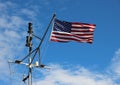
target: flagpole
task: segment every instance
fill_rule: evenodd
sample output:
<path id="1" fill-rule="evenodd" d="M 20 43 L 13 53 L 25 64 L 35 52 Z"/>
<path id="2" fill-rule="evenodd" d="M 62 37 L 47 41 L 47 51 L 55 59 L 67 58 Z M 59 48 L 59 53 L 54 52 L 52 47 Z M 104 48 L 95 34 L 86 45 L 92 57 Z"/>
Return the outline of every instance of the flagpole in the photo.
<path id="1" fill-rule="evenodd" d="M 53 30 L 54 24 L 53 22 L 52 24 L 52 29 L 51 30 Z M 54 21 L 55 21 L 56 15 L 55 16 L 53 20 Z M 52 35 L 52 31 L 51 31 L 50 36 Z M 50 37 L 50 38 L 51 38 L 52 37 Z"/>
<path id="2" fill-rule="evenodd" d="M 48 26 L 42 38 L 41 39 L 41 40 L 37 48 L 36 47 L 36 52 L 38 52 L 40 48 L 40 47 L 42 44 L 48 31 L 51 25 L 51 24 L 53 21 L 56 15 L 57 14 L 53 14 L 53 16 L 49 24 L 48 25 Z M 32 64 L 33 61 L 35 57 L 35 55 L 32 59 L 30 64 Z"/>
<path id="3" fill-rule="evenodd" d="M 46 35 L 51 24 L 55 18 L 56 16 L 56 14 L 53 14 L 53 16 L 45 32 L 43 36 L 39 45 L 39 48 L 41 46 L 42 42 L 43 42 Z"/>

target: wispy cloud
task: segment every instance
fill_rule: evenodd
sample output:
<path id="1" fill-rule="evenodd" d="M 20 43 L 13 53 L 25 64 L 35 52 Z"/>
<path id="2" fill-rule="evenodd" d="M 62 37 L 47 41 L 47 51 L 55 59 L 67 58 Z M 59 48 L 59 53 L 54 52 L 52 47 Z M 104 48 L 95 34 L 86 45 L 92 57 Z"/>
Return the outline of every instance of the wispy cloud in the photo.
<path id="1" fill-rule="evenodd" d="M 14 9 L 18 9 L 17 4 L 7 1 L 2 3 L 0 3 L 0 33 L 1 31 L 0 36 L 0 69 L 3 69 L 1 70 L 0 71 L 0 75 L 5 75 L 1 77 L 0 76 L 0 80 L 3 80 L 9 77 L 8 64 L 7 62 L 8 58 L 14 58 L 13 56 L 19 55 L 23 55 L 18 51 L 24 50 L 23 48 L 24 44 L 23 40 L 25 33 L 23 28 L 25 28 L 28 21 L 28 20 L 21 16 L 19 15 L 24 15 L 29 17 L 27 18 L 35 18 L 36 14 L 39 10 L 38 11 L 38 6 L 35 6 L 36 11 L 25 8 L 23 9 L 24 8 L 19 9 L 20 11 L 18 15 L 18 12 Z M 105 71 L 105 73 L 101 73 L 97 71 L 91 71 L 86 68 L 80 66 L 74 67 L 70 67 L 67 69 L 64 68 L 60 65 L 50 65 L 52 69 L 48 72 L 43 71 L 41 72 L 45 75 L 44 76 L 41 80 L 37 79 L 35 83 L 35 85 L 119 85 L 120 83 L 120 82 L 118 82 L 120 78 L 120 48 L 117 52 L 116 50 L 115 56 L 113 57 L 111 65 L 107 67 L 109 67 L 108 71 Z M 64 7 L 61 11 L 65 11 L 67 8 Z M 46 0 L 44 4 L 49 5 L 49 4 Z M 76 69 L 73 69 L 74 68 Z M 108 72 L 110 73 L 107 73 Z"/>
<path id="2" fill-rule="evenodd" d="M 120 76 L 120 49 L 118 49 L 118 50 L 115 54 L 115 56 L 112 60 L 113 64 L 112 62 L 112 68 L 115 73 L 119 76 Z"/>
<path id="3" fill-rule="evenodd" d="M 117 85 L 112 79 L 109 75 L 98 73 L 92 72 L 89 70 L 83 67 L 80 67 L 75 70 L 72 70 L 70 69 L 75 67 L 72 67 L 68 69 L 64 69 L 60 66 L 58 65 L 54 65 L 51 67 L 55 68 L 48 73 L 50 74 L 45 74 L 45 78 L 41 80 L 40 80 L 36 83 L 37 85 L 42 84 L 57 85 Z"/>
<path id="4" fill-rule="evenodd" d="M 28 21 L 26 18 L 25 20 L 23 16 L 20 16 L 20 15 L 25 13 L 25 11 L 31 13 L 28 15 L 32 15 L 34 14 L 34 10 L 33 12 L 26 8 L 26 10 L 20 9 L 18 10 L 22 10 L 21 11 L 19 16 L 16 9 L 18 9 L 18 5 L 15 3 L 8 1 L 4 2 L 1 2 L 0 5 L 0 51 L 1 49 L 0 54 L 0 75 L 5 75 L 1 77 L 0 76 L 0 80 L 2 79 L 3 81 L 7 77 L 5 76 L 9 76 L 8 62 L 9 58 L 12 59 L 19 54 L 20 55 L 24 55 L 20 53 L 24 50 L 24 45 L 25 41 L 23 41 L 24 36 L 26 33 L 24 27 L 25 29 L 28 22 Z"/>
<path id="5" fill-rule="evenodd" d="M 116 80 L 120 79 L 120 49 L 118 49 L 115 53 L 115 54 L 112 60 L 111 64 L 109 68 L 109 73 L 112 75 L 115 80 Z"/>
<path id="6" fill-rule="evenodd" d="M 119 80 L 120 76 L 119 78 L 120 72 L 120 50 L 119 48 L 117 52 L 116 50 L 115 56 L 113 57 L 112 62 L 110 66 L 107 66 L 110 68 L 106 68 L 108 69 L 103 72 L 105 73 L 102 73 L 98 71 L 94 71 L 94 72 L 89 70 L 86 68 L 78 66 L 70 67 L 67 69 L 64 68 L 60 65 L 54 65 L 52 64 L 51 66 L 53 69 L 46 73 L 47 72 L 42 71 L 42 73 L 43 73 L 45 77 L 43 79 L 39 80 L 40 79 L 36 80 L 38 82 L 36 83 L 35 81 L 35 84 L 39 85 L 40 84 L 58 85 L 118 85 L 120 84 Z"/>
<path id="7" fill-rule="evenodd" d="M 21 13 L 22 13 L 27 16 L 31 18 L 35 18 L 36 14 L 35 12 L 30 10 L 26 8 L 22 9 L 21 8 Z"/>
<path id="8" fill-rule="evenodd" d="M 18 45 L 20 46 L 22 43 L 18 42 L 21 41 L 24 33 L 24 31 L 19 28 L 24 27 L 26 27 L 23 25 L 25 25 L 27 21 L 25 20 L 21 17 L 14 14 L 14 15 L 7 13 L 10 12 L 10 10 L 8 12 L 8 9 L 12 9 L 13 7 L 17 7 L 15 6 L 17 5 L 11 2 L 6 2 L 4 3 L 0 3 L 0 8 L 4 8 L 1 10 L 0 11 L 1 11 L 0 22 L 0 33 L 1 31 L 0 36 L 0 44 L 1 42 L 0 47 L 1 50 L 0 55 L 1 57 L 0 58 L 4 58 L 15 54 L 16 52 L 13 51 L 15 50 L 14 47 Z M 12 10 L 11 11 L 12 12 Z"/>

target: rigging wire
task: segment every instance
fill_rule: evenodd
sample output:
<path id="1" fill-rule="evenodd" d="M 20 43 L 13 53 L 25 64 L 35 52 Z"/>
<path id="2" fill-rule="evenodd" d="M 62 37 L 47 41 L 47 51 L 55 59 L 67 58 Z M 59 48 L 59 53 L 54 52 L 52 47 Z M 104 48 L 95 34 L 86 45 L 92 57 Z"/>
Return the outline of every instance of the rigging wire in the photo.
<path id="1" fill-rule="evenodd" d="M 23 61 L 27 58 L 39 48 L 37 48 L 35 49 L 22 59 L 20 60 Z"/>
<path id="2" fill-rule="evenodd" d="M 38 57 L 39 65 L 41 65 L 41 59 L 40 52 L 40 48 L 38 51 Z"/>
<path id="3" fill-rule="evenodd" d="M 27 70 L 26 68 L 23 72 L 22 78 L 25 78 L 23 77 L 27 75 L 24 74 L 28 71 Z M 27 83 L 23 81 L 25 85 L 26 84 L 27 85 Z"/>
<path id="4" fill-rule="evenodd" d="M 35 82 L 35 85 L 36 85 L 36 79 L 35 81 L 36 76 L 36 74 L 34 74 L 34 78 L 33 79 Z M 33 67 L 33 74 L 35 72 Z"/>
<path id="5" fill-rule="evenodd" d="M 48 48 L 50 43 L 48 38 L 51 37 L 47 35 L 46 38 L 47 41 L 46 42 L 44 46 L 45 46 L 43 50 L 43 53 L 41 55 L 41 63 L 44 59 L 43 58 L 45 57 L 42 57 L 46 55 L 45 54 Z M 53 22 L 56 17 L 56 14 L 54 14 L 52 20 L 50 22 L 52 25 L 53 26 Z M 50 25 L 47 26 L 50 27 Z M 54 27 L 52 27 L 52 28 L 53 28 Z M 51 36 L 51 33 L 50 34 Z"/>
<path id="6" fill-rule="evenodd" d="M 11 63 L 9 62 L 8 62 L 10 74 L 10 85 L 14 85 L 13 80 L 15 80 L 19 83 L 17 84 L 20 85 L 24 82 L 22 82 L 20 78 L 22 77 L 21 74 L 18 73 L 14 71 L 12 71 Z M 24 69 L 23 74 L 24 75 L 27 71 L 26 70 L 28 69 Z M 17 66 L 13 67 L 16 68 L 16 67 Z M 26 84 L 24 83 L 26 85 L 28 84 Z"/>
<path id="7" fill-rule="evenodd" d="M 50 23 L 49 23 L 45 32 L 42 38 L 41 39 L 41 40 L 37 48 L 36 49 L 37 53 L 38 52 L 38 48 L 39 50 L 45 38 L 50 26 L 51 26 L 51 24 L 53 21 L 56 15 L 54 14 L 51 20 L 50 19 Z M 31 65 L 35 57 L 35 55 L 32 59 L 32 60 L 29 65 Z M 36 53 L 35 54 L 36 56 Z"/>
<path id="8" fill-rule="evenodd" d="M 22 76 L 21 73 L 14 72 L 16 78 L 14 78 L 18 81 L 18 85 L 19 85 L 23 84 L 21 83 L 26 84 L 22 81 L 21 80 L 20 78 L 23 78 L 24 73 Z M 25 70 L 24 71 L 25 73 Z"/>
<path id="9" fill-rule="evenodd" d="M 10 75 L 10 85 L 12 85 L 12 76 L 11 78 L 12 74 L 11 67 L 9 61 L 8 63 Z"/>
<path id="10" fill-rule="evenodd" d="M 49 46 L 50 43 L 47 39 L 48 38 L 50 37 L 48 36 L 46 36 L 46 41 L 47 40 L 44 45 L 41 55 L 41 62 L 43 62 L 46 55 L 45 55 Z"/>

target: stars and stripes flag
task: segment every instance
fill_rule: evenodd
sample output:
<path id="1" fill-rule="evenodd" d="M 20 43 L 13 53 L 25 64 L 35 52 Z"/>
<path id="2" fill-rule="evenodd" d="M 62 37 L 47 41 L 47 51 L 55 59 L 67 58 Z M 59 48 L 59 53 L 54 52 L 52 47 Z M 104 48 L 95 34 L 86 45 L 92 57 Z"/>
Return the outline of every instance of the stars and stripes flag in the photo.
<path id="1" fill-rule="evenodd" d="M 51 41 L 60 42 L 65 42 L 74 41 L 81 42 L 92 43 L 93 41 L 93 36 L 94 30 L 96 26 L 95 24 L 91 24 L 78 22 L 71 22 L 63 21 L 56 19 L 55 18 L 54 23 L 50 39 Z"/>

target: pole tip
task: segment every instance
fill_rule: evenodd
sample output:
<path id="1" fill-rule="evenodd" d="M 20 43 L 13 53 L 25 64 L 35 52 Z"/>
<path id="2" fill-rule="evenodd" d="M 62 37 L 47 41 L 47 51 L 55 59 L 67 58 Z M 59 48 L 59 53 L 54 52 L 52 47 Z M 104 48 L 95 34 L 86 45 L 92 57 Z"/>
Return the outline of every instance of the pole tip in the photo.
<path id="1" fill-rule="evenodd" d="M 28 25 L 31 26 L 32 24 L 32 22 L 29 22 Z"/>
<path id="2" fill-rule="evenodd" d="M 53 15 L 55 18 L 56 14 L 56 13 L 54 13 Z"/>

